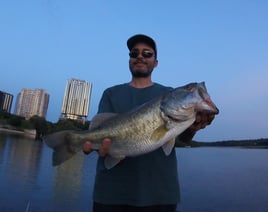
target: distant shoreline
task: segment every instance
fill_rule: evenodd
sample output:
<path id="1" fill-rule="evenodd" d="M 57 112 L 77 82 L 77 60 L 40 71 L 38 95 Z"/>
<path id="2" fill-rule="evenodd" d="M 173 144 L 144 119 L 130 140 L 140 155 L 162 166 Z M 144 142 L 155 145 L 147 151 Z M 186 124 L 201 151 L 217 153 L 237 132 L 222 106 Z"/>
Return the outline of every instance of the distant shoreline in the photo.
<path id="1" fill-rule="evenodd" d="M 215 141 L 216 142 L 204 142 L 194 141 L 194 140 L 186 144 L 182 143 L 179 144 L 181 145 L 176 145 L 176 147 L 251 147 L 268 148 L 268 138 L 259 138 L 261 139 L 237 140 Z M 36 139 L 36 130 L 34 129 L 30 129 L 18 130 L 5 127 L 5 129 L 0 123 L 0 132 L 12 133 L 13 134 L 18 134 L 31 138 Z"/>
<path id="2" fill-rule="evenodd" d="M 34 129 L 30 130 L 26 130 L 26 129 L 22 131 L 14 129 L 11 129 L 0 127 L 0 132 L 4 132 L 8 133 L 17 134 L 23 135 L 27 137 L 34 138 L 36 138 L 36 130 Z"/>
<path id="3" fill-rule="evenodd" d="M 229 147 L 268 147 L 268 138 L 261 138 L 261 139 L 243 140 L 230 140 L 226 141 L 208 142 L 204 142 L 192 141 L 190 145 L 192 147 Z"/>

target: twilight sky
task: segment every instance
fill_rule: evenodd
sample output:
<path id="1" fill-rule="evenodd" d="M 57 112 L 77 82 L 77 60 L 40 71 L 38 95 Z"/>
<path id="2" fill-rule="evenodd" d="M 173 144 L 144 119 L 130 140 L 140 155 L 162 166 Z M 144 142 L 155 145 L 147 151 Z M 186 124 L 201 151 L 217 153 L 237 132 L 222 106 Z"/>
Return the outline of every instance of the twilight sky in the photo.
<path id="1" fill-rule="evenodd" d="M 154 38 L 158 46 L 158 56 L 159 64 L 153 74 L 153 80 L 162 84 L 177 87 L 193 81 L 204 81 L 212 98 L 220 110 L 220 114 L 215 119 L 212 125 L 201 131 L 196 135 L 195 139 L 202 141 L 267 138 L 268 132 L 268 66 L 268 0 L 227 0 L 223 1 L 205 0 L 172 0 L 168 1 L 148 0 L 138 0 L 134 1 L 120 0 L 111 1 L 98 0 L 3 0 L 0 3 L 0 90 L 14 95 L 12 114 L 14 110 L 16 97 L 22 88 L 34 89 L 39 88 L 45 89 L 50 96 L 47 120 L 56 122 L 59 118 L 66 83 L 68 79 L 75 78 L 88 81 L 93 83 L 93 88 L 89 114 L 89 120 L 96 113 L 99 100 L 104 89 L 113 85 L 130 81 L 130 73 L 128 67 L 128 50 L 126 46 L 126 40 L 131 36 L 138 33 L 146 34 Z"/>

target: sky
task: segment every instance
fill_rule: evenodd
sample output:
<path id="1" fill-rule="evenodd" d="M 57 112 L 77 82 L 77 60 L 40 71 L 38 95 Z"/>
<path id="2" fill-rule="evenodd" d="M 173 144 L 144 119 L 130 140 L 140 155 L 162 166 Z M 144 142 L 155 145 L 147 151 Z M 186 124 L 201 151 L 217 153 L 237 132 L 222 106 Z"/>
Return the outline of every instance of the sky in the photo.
<path id="1" fill-rule="evenodd" d="M 158 66 L 153 73 L 153 81 L 169 86 L 178 87 L 188 83 L 205 81 L 210 96 L 220 110 L 220 114 L 216 116 L 212 124 L 197 133 L 194 140 L 205 141 L 213 141 L 268 138 L 268 36 L 268 0 L 226 0 L 222 1 L 208 0 L 171 0 L 167 1 L 155 0 L 139 0 L 133 1 L 121 0 L 0 0 L 0 90 L 14 95 L 12 110 L 13 114 L 16 98 L 22 88 L 33 89 L 42 88 L 51 96 L 46 119 L 56 123 L 60 115 L 65 87 L 68 79 L 74 78 L 88 81 L 93 83 L 93 87 L 89 112 L 89 120 L 96 114 L 99 101 L 103 91 L 108 87 L 130 81 L 131 76 L 128 66 L 128 50 L 126 46 L 127 39 L 132 35 L 142 33 L 150 36 L 156 40 L 158 51 Z"/>

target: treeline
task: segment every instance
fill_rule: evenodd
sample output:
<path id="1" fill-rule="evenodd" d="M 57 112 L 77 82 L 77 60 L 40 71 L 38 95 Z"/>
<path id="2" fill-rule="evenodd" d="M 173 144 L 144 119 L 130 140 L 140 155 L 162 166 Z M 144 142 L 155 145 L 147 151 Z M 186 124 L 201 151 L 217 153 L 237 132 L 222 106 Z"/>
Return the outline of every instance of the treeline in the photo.
<path id="1" fill-rule="evenodd" d="M 229 140 L 225 141 L 209 142 L 204 142 L 192 141 L 190 144 L 191 147 L 196 147 L 209 146 L 214 147 L 212 146 L 233 147 L 237 146 L 242 147 L 263 147 L 267 146 L 268 148 L 268 138 L 259 138 L 261 139 L 243 140 Z"/>
<path id="2" fill-rule="evenodd" d="M 40 138 L 45 135 L 55 132 L 63 130 L 84 130 L 88 129 L 90 121 L 84 121 L 68 120 L 70 119 L 64 120 L 59 120 L 58 122 L 54 123 L 48 121 L 44 118 L 38 116 L 34 116 L 27 120 L 23 117 L 12 114 L 5 112 L 0 112 L 0 125 L 5 128 L 13 129 L 17 130 L 22 131 L 25 129 L 35 129 L 36 131 L 36 138 Z"/>

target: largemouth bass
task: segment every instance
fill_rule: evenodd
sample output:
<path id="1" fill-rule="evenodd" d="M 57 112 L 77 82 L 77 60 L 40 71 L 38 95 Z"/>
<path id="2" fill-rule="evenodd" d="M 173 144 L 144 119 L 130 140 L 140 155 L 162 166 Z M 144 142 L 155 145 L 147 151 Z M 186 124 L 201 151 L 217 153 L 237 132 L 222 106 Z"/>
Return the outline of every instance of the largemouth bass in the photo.
<path id="1" fill-rule="evenodd" d="M 93 149 L 97 150 L 101 145 L 104 138 L 111 138 L 112 142 L 109 152 L 104 161 L 106 169 L 109 169 L 113 167 L 126 157 L 133 157 L 153 151 L 160 147 L 162 147 L 165 154 L 168 156 L 171 152 L 175 144 L 175 138 L 193 124 L 198 111 L 206 111 L 209 113 L 217 114 L 220 112 L 210 98 L 204 82 L 199 83 L 191 83 L 181 87 L 176 88 L 140 106 L 127 113 L 121 114 L 117 114 L 105 113 L 97 115 L 92 119 L 90 129 L 85 131 L 63 131 L 48 135 L 45 139 L 46 144 L 50 147 L 54 149 L 53 156 L 53 165 L 58 165 L 70 158 L 76 153 L 81 150 L 85 141 L 91 141 L 93 145 Z"/>

